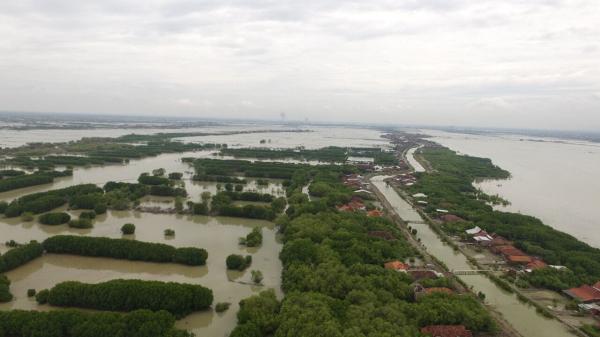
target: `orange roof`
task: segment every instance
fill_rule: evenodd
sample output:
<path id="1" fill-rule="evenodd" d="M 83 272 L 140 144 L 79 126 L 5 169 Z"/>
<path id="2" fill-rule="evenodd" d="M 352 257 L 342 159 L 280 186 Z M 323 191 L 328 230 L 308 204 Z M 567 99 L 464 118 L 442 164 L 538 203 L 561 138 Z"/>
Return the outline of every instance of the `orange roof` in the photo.
<path id="1" fill-rule="evenodd" d="M 578 288 L 572 288 L 565 291 L 568 295 L 572 297 L 577 299 L 582 302 L 600 302 L 600 290 L 588 285 L 584 285 Z"/>
<path id="2" fill-rule="evenodd" d="M 367 216 L 372 217 L 380 217 L 384 214 L 382 212 L 376 209 L 372 210 L 368 212 L 367 211 Z"/>
<path id="3" fill-rule="evenodd" d="M 424 291 L 428 294 L 436 293 L 440 293 L 453 294 L 454 292 L 453 290 L 446 287 L 433 287 L 429 288 L 425 288 Z"/>
<path id="4" fill-rule="evenodd" d="M 445 222 L 458 222 L 465 221 L 464 219 L 460 217 L 453 214 L 446 214 L 440 217 Z"/>
<path id="5" fill-rule="evenodd" d="M 531 262 L 532 261 L 531 257 L 524 255 L 510 255 L 506 257 L 509 262 L 526 264 Z"/>
<path id="6" fill-rule="evenodd" d="M 466 329 L 466 327 L 462 325 L 432 325 L 421 328 L 421 333 L 424 334 L 430 335 L 434 337 L 472 337 L 471 331 Z"/>
<path id="7" fill-rule="evenodd" d="M 533 259 L 532 261 L 527 264 L 527 268 L 535 270 L 536 269 L 541 269 L 547 267 L 547 264 L 541 260 L 539 259 Z"/>
<path id="8" fill-rule="evenodd" d="M 391 261 L 384 264 L 384 267 L 387 269 L 395 270 L 400 271 L 404 271 L 408 269 L 408 265 L 405 264 L 397 260 L 393 261 Z"/>

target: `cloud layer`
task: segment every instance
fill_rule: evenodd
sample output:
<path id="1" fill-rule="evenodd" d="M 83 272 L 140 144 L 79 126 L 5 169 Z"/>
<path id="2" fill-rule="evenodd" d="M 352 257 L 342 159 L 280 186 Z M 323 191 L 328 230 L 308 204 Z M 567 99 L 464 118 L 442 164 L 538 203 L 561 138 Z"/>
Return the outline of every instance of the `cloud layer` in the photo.
<path id="1" fill-rule="evenodd" d="M 22 0 L 0 2 L 0 106 L 0 110 L 46 111 L 193 116 L 204 117 L 278 118 L 283 112 L 288 119 L 541 128 L 600 129 L 600 2 L 596 0 L 513 0 L 495 1 L 441 0 L 302 1 L 282 0 L 103 0 Z"/>

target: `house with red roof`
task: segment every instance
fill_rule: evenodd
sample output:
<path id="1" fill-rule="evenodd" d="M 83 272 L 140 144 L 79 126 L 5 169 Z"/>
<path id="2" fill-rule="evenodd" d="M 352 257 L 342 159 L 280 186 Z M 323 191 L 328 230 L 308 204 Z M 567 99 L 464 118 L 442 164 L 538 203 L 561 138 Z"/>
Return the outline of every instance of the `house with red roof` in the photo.
<path id="1" fill-rule="evenodd" d="M 463 325 L 432 325 L 421 328 L 421 333 L 427 335 L 434 337 L 472 337 L 472 332 Z"/>
<path id="2" fill-rule="evenodd" d="M 527 263 L 526 268 L 526 270 L 530 272 L 534 270 L 546 268 L 547 266 L 547 264 L 543 261 L 537 258 L 533 258 L 531 262 Z"/>
<path id="3" fill-rule="evenodd" d="M 406 272 L 408 270 L 409 266 L 405 264 L 400 261 L 396 260 L 392 261 L 391 261 L 384 264 L 384 268 L 387 269 L 394 270 L 402 272 Z"/>
<path id="4" fill-rule="evenodd" d="M 372 217 L 379 217 L 383 216 L 383 213 L 380 211 L 376 209 L 374 209 L 368 212 L 367 211 L 367 216 Z"/>
<path id="5" fill-rule="evenodd" d="M 574 299 L 584 303 L 600 303 L 600 281 L 592 285 L 583 285 L 577 288 L 573 288 L 565 290 L 563 292 Z"/>

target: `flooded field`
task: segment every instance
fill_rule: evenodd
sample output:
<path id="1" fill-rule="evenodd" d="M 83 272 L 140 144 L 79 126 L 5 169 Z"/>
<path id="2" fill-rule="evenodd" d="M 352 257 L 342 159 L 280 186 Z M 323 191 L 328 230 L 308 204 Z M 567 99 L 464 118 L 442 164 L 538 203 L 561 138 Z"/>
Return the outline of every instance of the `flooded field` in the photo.
<path id="1" fill-rule="evenodd" d="M 40 290 L 51 287 L 57 283 L 70 280 L 94 283 L 118 278 L 169 281 L 200 284 L 214 290 L 215 302 L 229 302 L 233 304 L 227 312 L 220 314 L 210 311 L 195 313 L 177 322 L 179 327 L 188 329 L 200 336 L 225 336 L 235 325 L 239 301 L 261 290 L 273 288 L 281 295 L 280 282 L 281 266 L 278 255 L 281 248 L 273 223 L 264 221 L 236 218 L 153 214 L 128 211 L 113 211 L 98 217 L 92 229 L 71 229 L 67 225 L 53 226 L 42 225 L 34 221 L 25 223 L 18 219 L 0 219 L 0 230 L 2 241 L 14 239 L 19 242 L 44 239 L 50 236 L 61 234 L 98 236 L 117 238 L 125 237 L 142 241 L 164 243 L 178 247 L 198 247 L 206 249 L 209 254 L 206 266 L 194 267 L 172 264 L 165 264 L 63 255 L 47 255 L 5 274 L 12 281 L 11 291 L 16 298 L 12 302 L 1 304 L 0 309 L 47 309 L 26 296 L 27 289 Z M 229 254 L 251 254 L 253 258 L 252 266 L 243 272 L 226 271 L 225 260 Z M 263 245 L 257 248 L 249 248 L 238 245 L 238 239 L 248 234 L 255 227 L 262 227 Z M 238 281 L 250 282 L 250 270 L 260 270 L 264 273 L 263 287 L 237 283 Z M 137 231 L 134 235 L 122 236 L 119 228 L 125 223 L 134 223 Z M 173 229 L 176 234 L 171 238 L 164 236 L 164 229 Z M 74 215 L 78 212 L 68 212 Z"/>
<path id="2" fill-rule="evenodd" d="M 228 144 L 229 147 L 260 147 L 287 148 L 304 147 L 308 149 L 315 149 L 329 146 L 350 147 L 386 147 L 389 145 L 387 140 L 381 138 L 382 132 L 372 129 L 332 127 L 316 127 L 312 126 L 305 129 L 312 131 L 307 133 L 262 133 L 227 135 L 218 135 L 180 138 L 182 141 L 189 142 Z M 261 144 L 262 139 L 265 143 Z"/>
<path id="3" fill-rule="evenodd" d="M 40 224 L 36 221 L 25 222 L 18 218 L 0 218 L 0 252 L 6 252 L 5 241 L 27 242 L 31 240 L 41 241 L 51 236 L 62 234 L 134 239 L 142 241 L 164 243 L 178 247 L 197 247 L 206 249 L 209 254 L 206 266 L 194 267 L 172 264 L 126 261 L 113 259 L 49 254 L 4 274 L 12 281 L 10 289 L 16 299 L 8 303 L 0 304 L 0 309 L 30 309 L 43 310 L 58 309 L 40 305 L 26 295 L 28 289 L 42 290 L 64 281 L 74 280 L 91 283 L 102 282 L 117 278 L 168 281 L 200 284 L 214 290 L 215 302 L 231 302 L 231 308 L 223 313 L 216 313 L 212 310 L 192 314 L 177 322 L 177 326 L 195 333 L 199 336 L 225 336 L 235 327 L 239 301 L 262 290 L 273 288 L 281 296 L 281 264 L 278 257 L 281 247 L 273 222 L 236 218 L 147 213 L 135 211 L 111 211 L 97 217 L 92 229 L 73 229 L 66 225 L 50 226 Z M 214 158 L 214 151 L 200 151 L 170 154 L 130 161 L 126 164 L 74 168 L 72 177 L 57 178 L 54 183 L 31 187 L 0 193 L 0 200 L 9 201 L 24 195 L 91 182 L 102 187 L 107 181 L 136 182 L 139 174 L 163 167 L 168 172 L 184 172 L 182 181 L 189 195 L 187 200 L 200 201 L 200 194 L 207 191 L 214 195 L 217 191 L 217 182 L 192 181 L 193 168 L 180 160 L 184 157 Z M 263 138 L 268 141 L 263 145 L 277 148 L 303 146 L 310 148 L 329 146 L 384 146 L 388 143 L 380 137 L 382 133 L 372 130 L 317 127 L 310 133 L 263 133 L 182 138 L 182 141 L 227 143 L 231 146 L 258 146 Z M 19 132 L 0 130 L 5 136 L 0 146 L 16 146 L 35 141 L 59 141 L 74 140 L 84 136 L 116 136 L 124 134 L 208 130 L 156 130 L 148 129 L 138 130 L 118 129 L 114 130 L 75 130 L 56 132 L 33 130 Z M 255 179 L 249 178 L 244 190 L 283 196 L 282 180 L 270 179 L 268 185 L 258 185 Z M 252 265 L 244 272 L 226 271 L 225 258 L 231 254 L 253 255 Z M 248 248 L 238 244 L 238 239 L 245 236 L 255 227 L 262 227 L 263 241 L 262 247 Z M 174 207 L 173 198 L 148 196 L 141 200 L 141 206 L 165 208 Z M 261 270 L 264 276 L 263 286 L 251 285 L 250 270 Z M 136 224 L 135 235 L 123 236 L 119 230 L 124 223 Z M 175 230 L 175 237 L 165 237 L 164 229 Z M 58 208 L 76 217 L 80 212 Z"/>

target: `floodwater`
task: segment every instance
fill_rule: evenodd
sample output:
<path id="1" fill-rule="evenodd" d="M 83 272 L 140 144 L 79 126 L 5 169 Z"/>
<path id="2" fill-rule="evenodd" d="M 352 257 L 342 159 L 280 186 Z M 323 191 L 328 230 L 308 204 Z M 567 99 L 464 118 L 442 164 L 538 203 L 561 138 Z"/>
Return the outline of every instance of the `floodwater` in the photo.
<path id="1" fill-rule="evenodd" d="M 210 182 L 192 181 L 193 167 L 181 161 L 183 157 L 206 158 L 212 158 L 212 152 L 207 151 L 162 154 L 155 157 L 150 157 L 137 160 L 132 160 L 127 164 L 121 164 L 85 167 L 74 167 L 73 176 L 58 178 L 52 183 L 24 188 L 0 193 L 0 200 L 9 201 L 27 194 L 62 188 L 78 184 L 91 183 L 102 186 L 109 181 L 127 182 L 132 183 L 136 182 L 140 174 L 159 168 L 164 168 L 167 173 L 174 172 L 184 173 L 184 183 L 189 196 L 188 200 L 199 201 L 201 193 L 207 191 L 214 195 L 217 191 L 217 182 Z M 256 179 L 249 178 L 244 190 L 281 195 L 284 190 L 281 186 L 281 180 L 269 179 L 271 184 L 262 186 L 256 184 Z"/>
<path id="2" fill-rule="evenodd" d="M 483 292 L 486 296 L 486 303 L 502 314 L 505 320 L 524 336 L 529 337 L 561 337 L 574 336 L 566 327 L 556 320 L 549 319 L 537 313 L 534 307 L 519 302 L 515 294 L 511 294 L 501 289 L 483 275 L 469 275 L 465 276 L 459 276 L 467 285 L 472 286 L 475 292 Z M 473 269 L 469 264 L 466 258 L 462 253 L 454 251 L 452 247 L 444 243 L 430 227 L 420 217 L 417 221 L 405 219 L 411 227 L 417 229 L 417 236 L 424 245 L 429 253 L 445 263 L 450 270 L 468 270 Z M 373 184 L 386 198 L 395 209 L 405 210 L 412 207 L 395 192 L 393 188 L 384 182 L 385 176 L 376 176 L 371 179 Z"/>
<path id="3" fill-rule="evenodd" d="M 186 142 L 211 143 L 227 144 L 231 148 L 246 147 L 294 148 L 299 147 L 304 147 L 308 149 L 316 149 L 328 146 L 351 147 L 389 147 L 389 142 L 385 139 L 381 137 L 382 133 L 378 130 L 361 128 L 319 127 L 312 126 L 305 128 L 312 131 L 305 133 L 260 133 L 228 135 L 217 135 L 179 138 Z M 261 140 L 265 140 L 265 144 L 261 144 Z"/>
<path id="4" fill-rule="evenodd" d="M 416 173 L 417 172 L 424 172 L 426 171 L 424 167 L 420 164 L 420 162 L 416 160 L 414 156 L 415 152 L 421 146 L 413 148 L 412 148 L 407 151 L 406 158 L 410 165 Z"/>
<path id="5" fill-rule="evenodd" d="M 274 124 L 265 125 L 237 123 L 229 125 L 213 125 L 204 127 L 184 128 L 116 128 L 112 129 L 108 128 L 104 129 L 52 129 L 48 130 L 42 129 L 22 130 L 0 129 L 0 147 L 17 147 L 28 143 L 45 142 L 64 142 L 78 140 L 84 137 L 117 137 L 128 134 L 147 134 L 179 132 L 195 132 L 218 133 L 237 131 L 284 130 L 296 130 L 298 128 Z"/>
<path id="6" fill-rule="evenodd" d="M 118 278 L 169 281 L 200 284 L 214 290 L 215 302 L 229 302 L 233 304 L 227 312 L 216 314 L 212 310 L 195 313 L 179 321 L 177 326 L 193 332 L 200 336 L 225 336 L 235 325 L 239 301 L 259 291 L 273 287 L 281 296 L 280 284 L 281 264 L 278 257 L 281 247 L 272 222 L 235 218 L 141 213 L 132 211 L 109 211 L 106 215 L 98 216 L 93 229 L 71 229 L 67 225 L 45 226 L 34 221 L 25 223 L 18 219 L 0 219 L 1 241 L 13 239 L 21 243 L 34 239 L 40 241 L 50 236 L 62 234 L 98 236 L 117 238 L 125 237 L 142 241 L 164 243 L 178 247 L 198 247 L 206 249 L 209 254 L 206 266 L 198 267 L 111 259 L 49 254 L 5 274 L 11 281 L 11 291 L 15 297 L 14 301 L 0 305 L 0 309 L 49 309 L 43 306 L 38 307 L 34 300 L 26 297 L 27 288 L 39 290 L 52 287 L 55 283 L 71 280 L 94 283 Z M 226 271 L 225 260 L 229 254 L 251 254 L 253 258 L 252 266 L 243 272 Z M 249 248 L 238 245 L 238 239 L 248 234 L 255 227 L 262 227 L 263 245 L 257 248 Z M 264 276 L 263 286 L 241 284 L 234 281 L 251 282 L 249 270 L 261 270 Z M 136 224 L 136 234 L 123 237 L 119 228 L 125 223 Z M 164 229 L 173 229 L 176 235 L 171 238 L 164 236 Z M 73 210 L 72 215 L 78 214 Z"/>
<path id="7" fill-rule="evenodd" d="M 498 194 L 512 203 L 505 207 L 499 206 L 498 209 L 532 215 L 539 218 L 548 225 L 570 234 L 595 247 L 600 247 L 600 233 L 597 212 L 600 195 L 600 144 L 580 141 L 541 139 L 522 136 L 489 136 L 458 134 L 435 131 L 425 131 L 434 137 L 430 139 L 461 153 L 471 155 L 489 158 L 498 166 L 511 172 L 512 178 L 508 180 L 485 181 L 476 185 L 488 194 Z"/>

